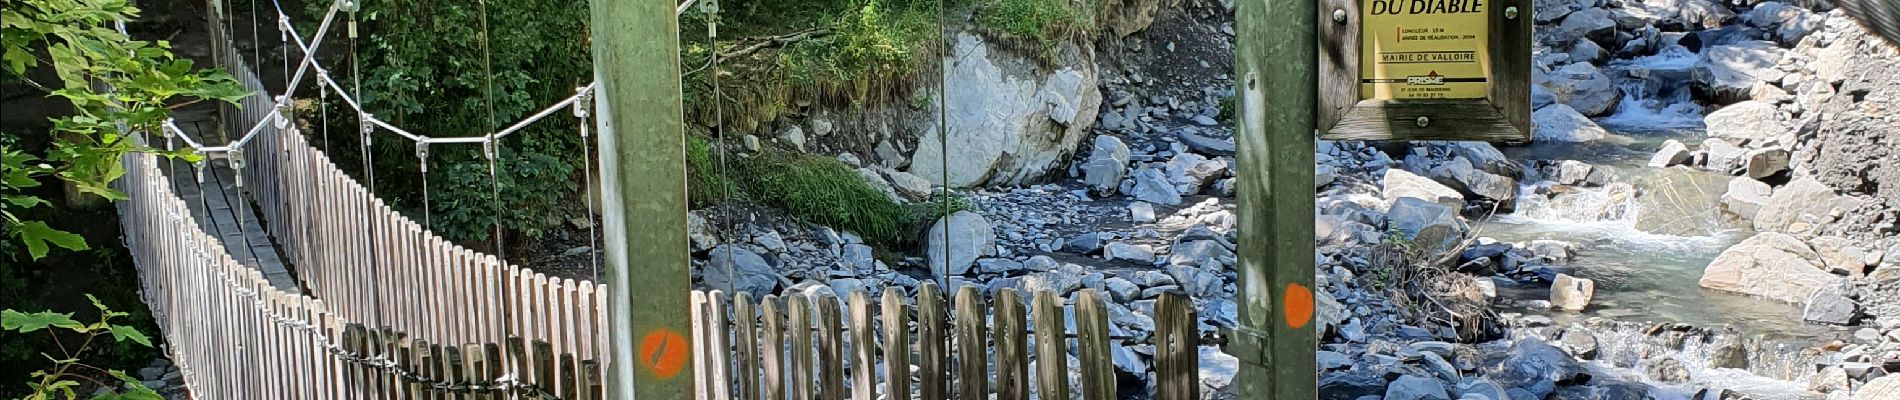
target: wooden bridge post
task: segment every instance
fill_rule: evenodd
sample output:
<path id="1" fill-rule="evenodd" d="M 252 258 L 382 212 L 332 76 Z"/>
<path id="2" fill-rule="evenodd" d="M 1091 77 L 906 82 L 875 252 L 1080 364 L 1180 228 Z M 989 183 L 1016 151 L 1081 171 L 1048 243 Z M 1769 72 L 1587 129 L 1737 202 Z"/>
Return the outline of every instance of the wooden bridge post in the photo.
<path id="1" fill-rule="evenodd" d="M 674 1 L 594 1 L 590 1 L 594 63 L 598 85 L 596 94 L 602 182 L 603 216 L 609 298 L 609 329 L 611 353 L 606 367 L 608 399 L 644 398 L 649 399 L 692 399 L 693 367 L 687 361 L 693 349 L 688 337 L 690 280 L 688 268 L 686 173 L 677 22 Z"/>
<path id="2" fill-rule="evenodd" d="M 1228 334 L 1227 352 L 1239 358 L 1238 395 L 1246 399 L 1311 399 L 1316 397 L 1315 359 L 1316 331 L 1313 321 L 1314 238 L 1314 140 L 1316 129 L 1318 40 L 1316 23 L 1320 12 L 1315 0 L 1242 0 L 1237 5 L 1236 95 L 1240 97 L 1236 140 L 1239 247 L 1238 328 Z"/>

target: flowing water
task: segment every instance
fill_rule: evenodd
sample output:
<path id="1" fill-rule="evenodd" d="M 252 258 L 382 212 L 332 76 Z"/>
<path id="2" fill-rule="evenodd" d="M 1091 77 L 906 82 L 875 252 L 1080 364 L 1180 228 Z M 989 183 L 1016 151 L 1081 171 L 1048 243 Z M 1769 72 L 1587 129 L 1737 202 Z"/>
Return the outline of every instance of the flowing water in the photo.
<path id="1" fill-rule="evenodd" d="M 1541 143 L 1499 149 L 1514 160 L 1578 160 L 1614 170 L 1627 187 L 1560 188 L 1571 192 L 1544 201 L 1553 184 L 1530 172 L 1520 187 L 1516 211 L 1478 222 L 1479 235 L 1510 242 L 1551 239 L 1577 244 L 1576 254 L 1563 272 L 1596 281 L 1591 307 L 1580 313 L 1516 310 L 1548 316 L 1563 327 L 1595 317 L 1610 317 L 1623 325 L 1593 329 L 1605 355 L 1592 363 L 1602 373 L 1657 385 L 1671 393 L 1656 393 L 1666 398 L 1693 394 L 1696 386 L 1731 388 L 1765 399 L 1810 399 L 1803 383 L 1811 372 L 1812 358 L 1799 349 L 1846 335 L 1842 329 L 1804 324 L 1799 306 L 1741 295 L 1703 290 L 1696 284 L 1704 268 L 1724 250 L 1753 234 L 1747 223 L 1720 210 L 1720 198 L 1730 177 L 1689 167 L 1651 168 L 1644 165 L 1662 143 L 1673 138 L 1695 149 L 1704 138 L 1701 107 L 1688 98 L 1686 71 L 1695 59 L 1693 54 L 1674 48 L 1653 56 L 1612 64 L 1608 68 L 1626 94 L 1615 114 L 1597 120 L 1617 137 L 1596 143 Z M 1676 385 L 1652 382 L 1643 372 L 1647 358 L 1659 354 L 1680 360 L 1693 377 L 1693 384 Z M 1711 352 L 1724 346 L 1747 346 L 1751 362 L 1743 369 L 1710 367 Z M 1646 322 L 1682 323 L 1704 329 L 1692 340 L 1660 339 Z M 1500 286 L 1500 295 L 1517 300 L 1547 300 L 1548 289 L 1540 285 Z"/>

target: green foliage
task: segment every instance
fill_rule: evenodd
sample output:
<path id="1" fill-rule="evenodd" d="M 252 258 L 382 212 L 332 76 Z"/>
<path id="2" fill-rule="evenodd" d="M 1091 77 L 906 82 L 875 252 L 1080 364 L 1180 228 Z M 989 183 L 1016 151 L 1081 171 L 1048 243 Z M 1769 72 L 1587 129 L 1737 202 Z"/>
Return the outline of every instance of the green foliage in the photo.
<path id="1" fill-rule="evenodd" d="M 741 194 L 736 185 L 727 175 L 727 171 L 720 166 L 720 161 L 716 158 L 708 141 L 697 135 L 687 135 L 686 151 L 689 178 L 688 185 L 688 197 L 692 207 L 702 207 L 726 200 Z"/>
<path id="2" fill-rule="evenodd" d="M 28 313 L 10 309 L 0 311 L 0 329 L 25 334 L 44 330 L 57 343 L 65 343 L 59 338 L 62 333 L 81 336 L 76 349 L 68 352 L 64 344 L 60 344 L 60 354 L 41 354 L 53 364 L 30 375 L 38 381 L 27 382 L 29 393 L 23 400 L 49 400 L 54 398 L 75 399 L 82 380 L 107 389 L 107 393 L 93 399 L 120 399 L 163 400 L 160 396 L 137 379 L 121 371 L 100 368 L 82 361 L 94 347 L 95 340 L 103 334 L 109 335 L 115 343 L 151 346 L 150 339 L 136 329 L 129 326 L 114 323 L 113 319 L 127 317 L 127 313 L 114 311 L 93 296 L 87 295 L 99 312 L 99 321 L 87 325 L 72 318 L 72 314 L 47 311 Z M 115 384 L 102 381 L 96 375 L 100 372 L 120 382 Z"/>
<path id="3" fill-rule="evenodd" d="M 1050 50 L 1054 43 L 1093 30 L 1098 22 L 1096 12 L 1097 0 L 972 0 L 976 3 L 975 21 L 981 26 L 990 30 L 1033 41 Z"/>
<path id="4" fill-rule="evenodd" d="M 858 233 L 868 241 L 883 244 L 901 243 L 903 230 L 912 220 L 911 210 L 890 200 L 880 191 L 872 187 L 854 170 L 836 159 L 802 154 L 768 153 L 732 165 L 735 178 L 743 183 L 751 199 L 782 210 L 799 219 Z"/>
<path id="5" fill-rule="evenodd" d="M 748 199 L 779 209 L 798 219 L 856 233 L 881 248 L 908 248 L 923 230 L 941 216 L 971 208 L 963 199 L 940 194 L 927 201 L 905 205 L 894 202 L 847 165 L 833 158 L 802 154 L 768 152 L 762 155 L 742 160 L 733 160 L 731 177 L 743 190 Z"/>
<path id="6" fill-rule="evenodd" d="M 574 177 L 578 166 L 560 159 L 553 155 L 534 151 L 520 151 L 508 146 L 502 146 L 497 161 L 497 179 L 491 180 L 485 159 L 467 159 L 441 164 L 442 172 L 432 172 L 430 190 L 433 230 L 453 241 L 482 241 L 489 236 L 498 217 L 504 228 L 515 234 L 509 238 L 532 240 L 541 238 L 549 227 L 566 218 L 574 209 L 562 201 L 577 191 L 579 184 Z M 497 181 L 501 195 L 498 210 L 495 195 Z"/>
<path id="7" fill-rule="evenodd" d="M 207 99 L 232 102 L 247 95 L 231 77 L 221 72 L 195 69 L 189 60 L 173 57 L 168 41 L 135 41 L 111 26 L 137 17 L 140 11 L 123 0 L 6 0 L 0 11 L 0 53 L 6 71 L 72 104 L 74 113 L 54 119 L 51 147 L 41 156 L 10 148 L 0 148 L 0 206 L 0 227 L 24 243 L 34 259 L 46 256 L 52 245 L 76 251 L 87 247 L 80 237 L 19 216 L 20 211 L 50 204 L 23 191 L 40 185 L 39 178 L 54 177 L 74 186 L 80 193 L 116 200 L 125 196 L 107 186 L 125 173 L 119 162 L 124 154 L 140 152 L 197 161 L 189 149 L 161 152 L 122 135 L 121 126 L 140 132 L 158 132 L 171 109 Z M 26 79 L 29 69 L 49 66 L 60 80 L 49 85 Z"/>
<path id="8" fill-rule="evenodd" d="M 437 137 L 486 135 L 571 95 L 593 78 L 586 25 L 589 10 L 583 3 L 555 0 L 493 0 L 483 3 L 395 0 L 364 2 L 357 16 L 361 33 L 353 52 L 324 59 L 346 87 L 359 80 L 364 109 L 403 128 Z M 373 171 L 377 195 L 420 220 L 426 206 L 434 231 L 463 244 L 487 243 L 498 219 L 512 244 L 540 237 L 569 212 L 579 212 L 582 157 L 589 156 L 580 144 L 579 121 L 560 112 L 504 139 L 497 162 L 502 208 L 496 209 L 486 162 L 479 144 L 431 146 L 427 183 L 429 204 L 423 204 L 423 179 L 413 143 L 382 132 L 373 138 L 369 151 L 372 163 L 365 172 L 356 130 L 357 119 L 334 95 L 328 107 L 328 154 L 360 177 Z M 328 2 L 311 2 L 308 7 L 316 13 L 329 6 Z M 351 75 L 351 61 L 357 62 L 361 75 Z M 342 42 L 325 47 L 348 51 Z M 318 115 L 317 110 L 304 109 L 304 116 Z M 340 25 L 351 16 L 338 15 Z M 482 37 L 490 39 L 485 52 Z"/>

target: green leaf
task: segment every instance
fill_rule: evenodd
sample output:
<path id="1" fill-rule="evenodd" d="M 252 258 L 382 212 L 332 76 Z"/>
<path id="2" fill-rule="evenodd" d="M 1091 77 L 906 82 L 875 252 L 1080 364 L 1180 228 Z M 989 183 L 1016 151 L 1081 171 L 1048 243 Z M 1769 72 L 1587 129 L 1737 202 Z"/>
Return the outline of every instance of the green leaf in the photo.
<path id="1" fill-rule="evenodd" d="M 141 381 L 119 370 L 109 370 L 108 374 L 124 383 L 125 389 L 115 393 L 110 393 L 94 397 L 95 400 L 164 400 L 164 398 L 148 387 Z"/>
<path id="2" fill-rule="evenodd" d="M 45 200 L 34 196 L 16 195 L 0 195 L 0 199 L 12 204 L 19 208 L 32 208 L 41 205 L 51 205 Z"/>
<path id="3" fill-rule="evenodd" d="M 90 249 L 83 238 L 79 235 L 49 227 L 43 221 L 25 221 L 15 225 L 14 230 L 27 247 L 31 257 L 36 260 L 44 257 L 49 251 L 48 243 L 70 250 L 76 251 Z"/>
<path id="4" fill-rule="evenodd" d="M 64 328 L 83 332 L 85 326 L 71 318 L 71 313 L 56 313 L 49 311 L 29 314 L 10 309 L 0 311 L 0 328 L 23 333 L 27 333 L 51 327 Z"/>
<path id="5" fill-rule="evenodd" d="M 140 332 L 135 328 L 129 326 L 117 325 L 111 325 L 109 330 L 117 341 L 123 342 L 129 339 L 146 347 L 152 347 L 152 344 L 147 336 Z"/>

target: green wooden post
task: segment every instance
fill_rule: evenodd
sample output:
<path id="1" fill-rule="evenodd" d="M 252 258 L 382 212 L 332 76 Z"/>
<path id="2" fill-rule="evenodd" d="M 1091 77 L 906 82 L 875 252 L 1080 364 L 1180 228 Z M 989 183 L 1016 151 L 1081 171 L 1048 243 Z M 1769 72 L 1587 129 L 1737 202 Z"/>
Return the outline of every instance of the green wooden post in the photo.
<path id="1" fill-rule="evenodd" d="M 1238 164 L 1239 282 L 1237 297 L 1240 325 L 1231 335 L 1226 351 L 1240 359 L 1240 371 L 1235 381 L 1242 399 L 1311 399 L 1317 396 L 1315 359 L 1316 331 L 1313 318 L 1314 242 L 1314 147 L 1317 82 L 1316 0 L 1242 0 L 1236 10 L 1237 39 L 1236 74 L 1240 109 L 1236 134 L 1236 156 Z"/>
<path id="2" fill-rule="evenodd" d="M 591 31 L 598 91 L 596 95 L 602 180 L 603 219 L 607 264 L 611 353 L 607 374 L 607 398 L 691 399 L 694 374 L 690 361 L 692 344 L 688 337 L 690 280 L 688 266 L 686 172 L 677 24 L 674 1 L 596 1 L 592 1 Z"/>

